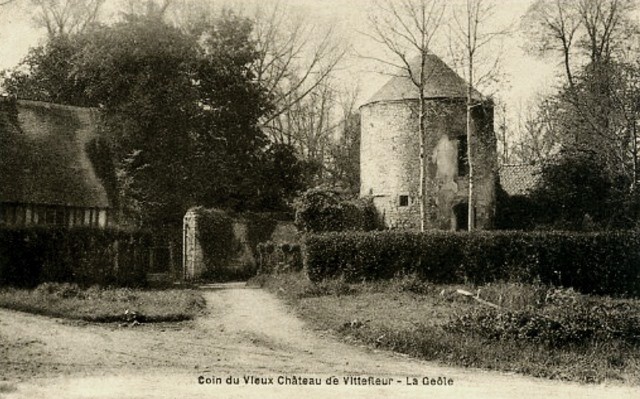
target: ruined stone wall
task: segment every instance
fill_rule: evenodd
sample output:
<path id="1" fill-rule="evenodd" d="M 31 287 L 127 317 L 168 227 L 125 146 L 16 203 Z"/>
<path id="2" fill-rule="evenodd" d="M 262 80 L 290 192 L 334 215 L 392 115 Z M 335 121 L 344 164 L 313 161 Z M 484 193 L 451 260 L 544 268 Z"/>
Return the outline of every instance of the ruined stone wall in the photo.
<path id="1" fill-rule="evenodd" d="M 416 230 L 420 227 L 419 202 L 419 135 L 417 118 L 418 100 L 370 103 L 361 108 L 362 121 L 361 154 L 361 196 L 373 196 L 374 204 L 383 217 L 387 227 Z M 462 138 L 466 137 L 466 108 L 464 100 L 446 100 L 436 99 L 427 101 L 426 131 L 426 152 L 427 228 L 455 229 L 458 223 L 454 210 L 455 205 L 466 203 L 468 196 L 468 177 L 458 175 L 458 147 Z M 471 147 L 475 149 L 476 199 L 476 224 L 479 229 L 491 228 L 494 210 L 496 153 L 493 131 L 493 117 L 491 107 L 475 107 L 473 117 L 474 141 Z M 403 200 L 402 196 L 408 196 L 408 201 Z"/>

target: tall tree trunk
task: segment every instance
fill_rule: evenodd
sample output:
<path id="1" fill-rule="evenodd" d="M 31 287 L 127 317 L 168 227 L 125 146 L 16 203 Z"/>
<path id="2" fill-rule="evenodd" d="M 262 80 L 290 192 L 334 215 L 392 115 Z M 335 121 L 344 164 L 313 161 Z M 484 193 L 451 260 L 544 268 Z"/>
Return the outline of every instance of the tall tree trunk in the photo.
<path id="1" fill-rule="evenodd" d="M 467 158 L 469 174 L 468 175 L 468 231 L 473 231 L 475 228 L 475 220 L 474 175 L 473 149 L 472 132 L 472 114 L 473 102 L 472 98 L 473 80 L 473 55 L 470 53 L 469 62 L 467 93 L 466 109 L 467 107 L 466 122 L 467 150 Z"/>
<path id="2" fill-rule="evenodd" d="M 423 90 L 420 90 L 419 107 L 420 108 L 418 118 L 420 139 L 419 144 L 420 160 L 419 164 L 420 170 L 419 192 L 420 206 L 420 231 L 424 232 L 426 228 L 427 209 L 426 188 L 426 173 L 425 150 L 425 128 L 424 124 L 425 108 L 425 102 Z"/>
<path id="3" fill-rule="evenodd" d="M 632 172 L 633 180 L 631 186 L 631 192 L 635 192 L 637 187 L 638 179 L 638 147 L 637 126 L 637 122 L 632 120 L 632 166 L 633 168 Z"/>

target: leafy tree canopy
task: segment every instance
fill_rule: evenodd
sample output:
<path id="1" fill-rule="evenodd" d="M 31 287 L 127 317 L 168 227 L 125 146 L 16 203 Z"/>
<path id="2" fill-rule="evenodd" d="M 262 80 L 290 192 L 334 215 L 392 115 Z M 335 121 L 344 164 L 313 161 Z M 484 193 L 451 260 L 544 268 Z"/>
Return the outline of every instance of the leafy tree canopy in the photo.
<path id="1" fill-rule="evenodd" d="M 259 55 L 251 38 L 252 22 L 225 10 L 217 19 L 199 24 L 186 31 L 164 22 L 161 14 L 129 15 L 111 26 L 97 25 L 77 33 L 52 36 L 45 45 L 32 49 L 20 66 L 5 73 L 5 86 L 9 92 L 20 98 L 99 108 L 102 116 L 102 128 L 112 147 L 122 211 L 128 218 L 146 226 L 179 225 L 185 210 L 194 205 L 214 206 L 239 210 L 279 209 L 298 187 L 301 172 L 291 152 L 284 147 L 272 148 L 258 125 L 259 119 L 272 109 L 273 104 L 264 87 L 257 81 L 251 66 Z M 284 164 L 290 166 L 287 176 L 273 176 Z"/>

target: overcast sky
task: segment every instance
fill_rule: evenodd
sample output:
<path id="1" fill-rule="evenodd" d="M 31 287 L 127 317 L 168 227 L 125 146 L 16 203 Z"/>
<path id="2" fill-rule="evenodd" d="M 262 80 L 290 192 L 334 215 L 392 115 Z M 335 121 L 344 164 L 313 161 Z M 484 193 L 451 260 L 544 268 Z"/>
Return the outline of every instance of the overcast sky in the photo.
<path id="1" fill-rule="evenodd" d="M 556 60 L 552 59 L 542 60 L 526 55 L 522 48 L 524 42 L 518 28 L 519 20 L 533 0 L 496 0 L 500 6 L 497 10 L 496 26 L 513 23 L 516 29 L 504 42 L 503 68 L 506 79 L 497 94 L 513 106 L 527 101 L 539 92 L 549 91 L 554 84 L 554 76 L 557 70 Z M 359 32 L 367 30 L 367 15 L 373 7 L 373 0 L 279 0 L 318 25 L 335 24 L 342 38 L 351 43 L 360 54 L 378 54 L 379 49 L 375 45 Z M 11 4 L 0 8 L 0 69 L 14 66 L 22 59 L 30 47 L 44 40 L 45 32 L 34 27 L 31 0 L 16 0 Z M 358 81 L 360 88 L 360 102 L 371 96 L 389 78 L 375 72 L 379 66 L 357 57 L 351 57 L 343 66 L 338 77 L 346 86 Z M 105 13 L 105 19 L 110 16 L 120 0 L 107 0 L 110 4 Z M 256 0 L 232 0 L 233 7 L 243 6 Z M 212 3 L 208 0 L 181 0 L 188 1 Z M 214 4 L 221 4 L 222 0 L 217 0 Z"/>

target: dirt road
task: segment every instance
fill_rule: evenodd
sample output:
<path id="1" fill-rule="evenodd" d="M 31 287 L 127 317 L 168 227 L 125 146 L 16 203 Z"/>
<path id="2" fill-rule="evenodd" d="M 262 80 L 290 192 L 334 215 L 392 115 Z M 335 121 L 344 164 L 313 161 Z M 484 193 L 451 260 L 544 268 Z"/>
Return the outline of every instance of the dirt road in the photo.
<path id="1" fill-rule="evenodd" d="M 160 325 L 145 325 L 132 328 L 71 322 L 4 310 L 0 310 L 0 381 L 0 398 L 239 398 L 258 397 L 273 398 L 292 397 L 324 398 L 333 397 L 375 398 L 392 397 L 421 398 L 635 398 L 640 397 L 638 387 L 600 386 L 584 386 L 482 371 L 447 368 L 385 352 L 345 345 L 329 335 L 310 330 L 275 297 L 261 290 L 234 285 L 207 288 L 204 292 L 209 312 L 194 322 Z M 296 385 L 304 378 L 321 385 Z M 339 385 L 326 385 L 328 380 L 335 376 Z M 368 383 L 390 381 L 392 385 L 372 385 Z M 228 383 L 227 378 L 238 378 L 238 385 Z M 244 381 L 251 376 L 255 377 L 253 385 Z M 437 385 L 439 379 L 448 385 Z"/>

